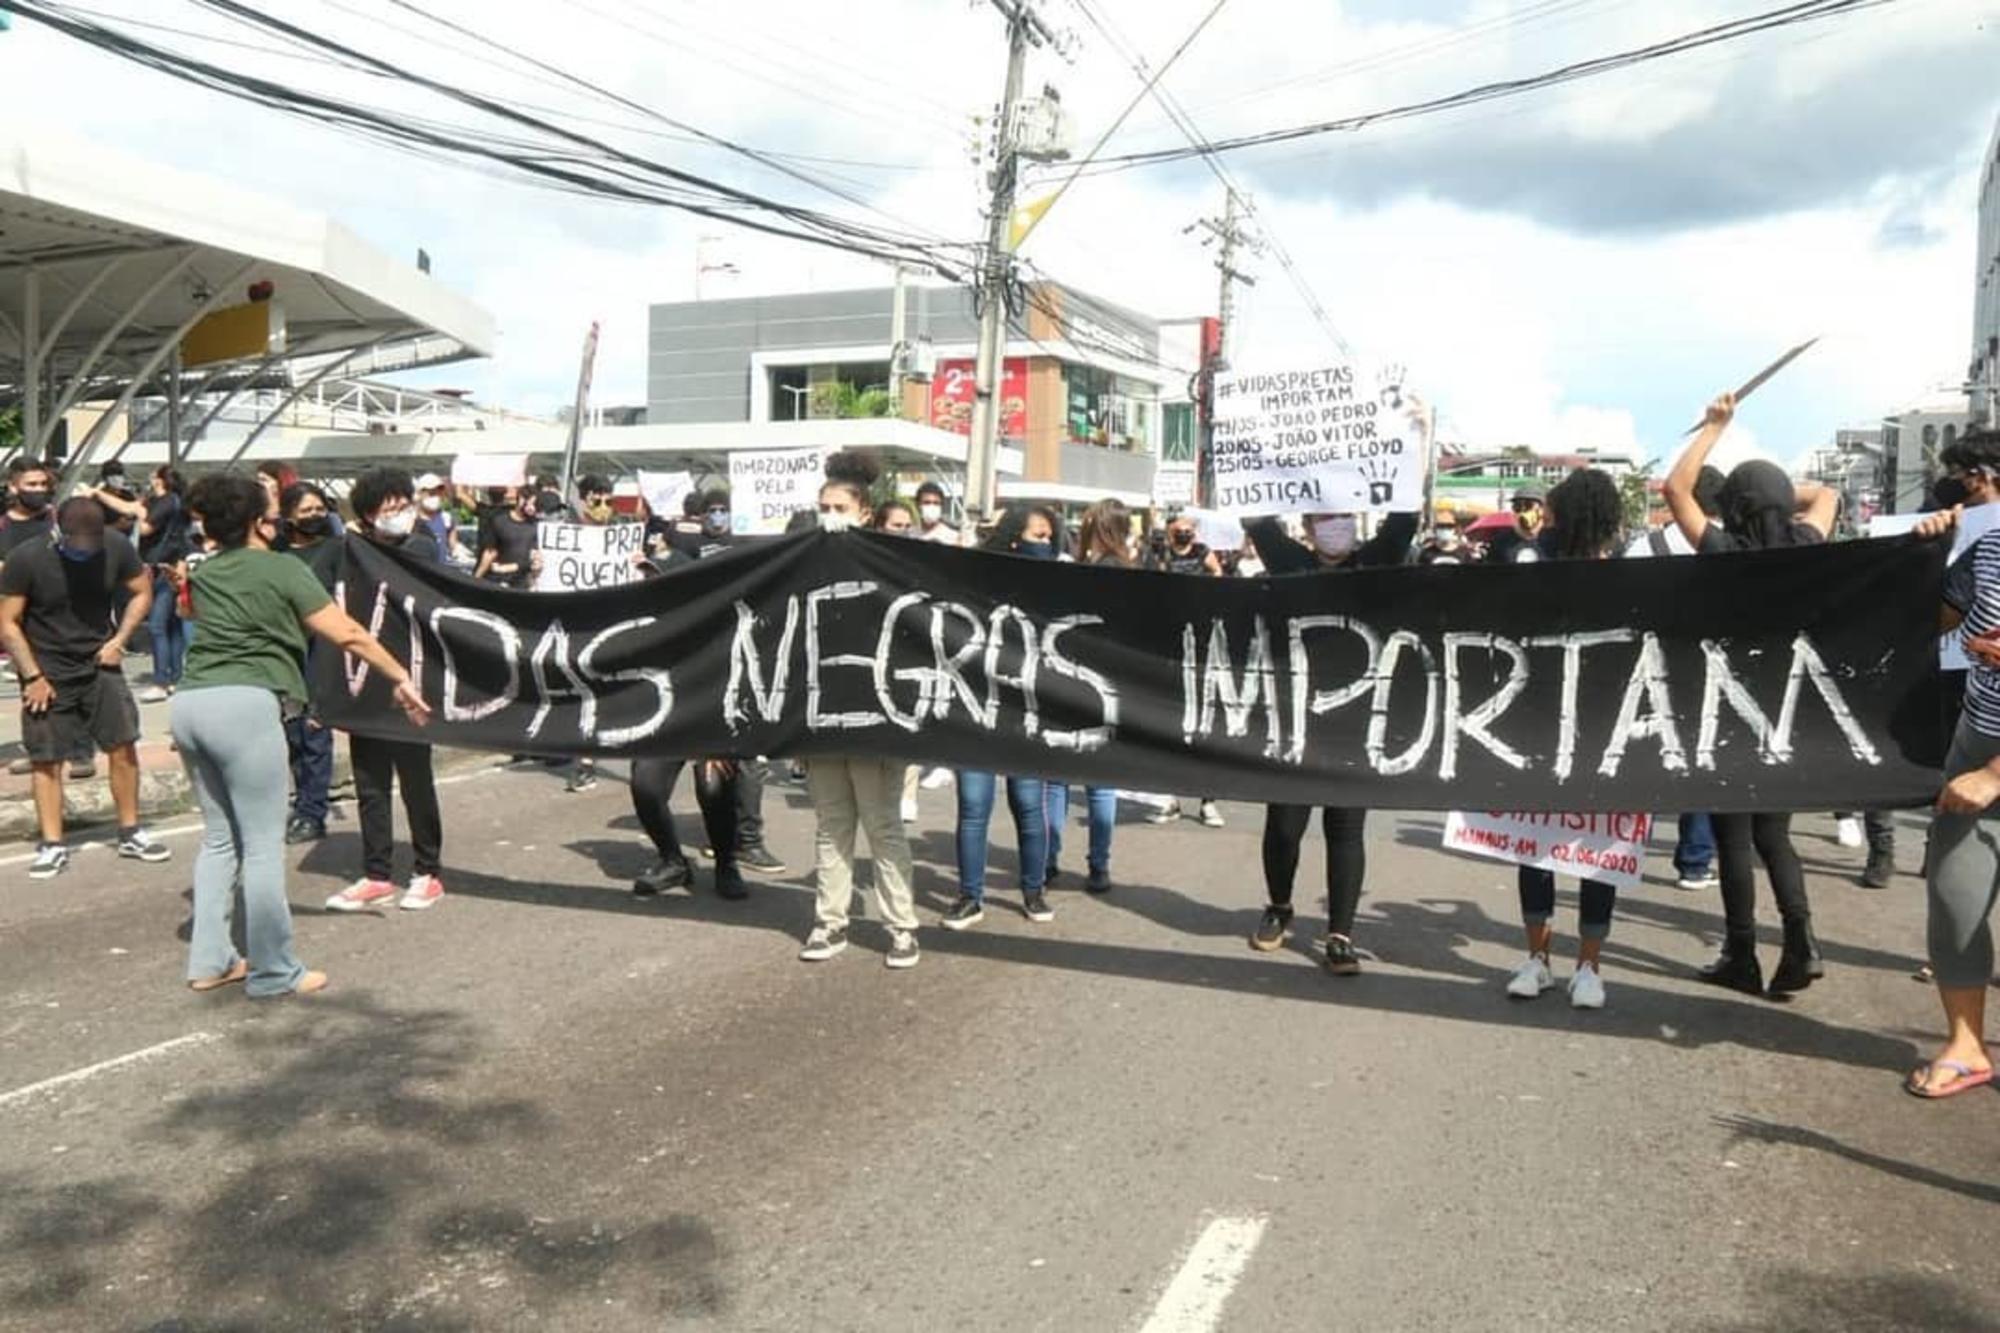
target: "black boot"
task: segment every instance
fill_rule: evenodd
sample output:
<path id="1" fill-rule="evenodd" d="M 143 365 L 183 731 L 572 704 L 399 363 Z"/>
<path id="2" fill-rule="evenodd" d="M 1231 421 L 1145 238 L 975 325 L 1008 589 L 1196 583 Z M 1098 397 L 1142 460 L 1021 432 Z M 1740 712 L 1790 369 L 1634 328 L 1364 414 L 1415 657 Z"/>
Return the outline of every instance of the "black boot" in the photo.
<path id="1" fill-rule="evenodd" d="M 1755 953 L 1754 938 L 1731 938 L 1726 940 L 1721 952 L 1715 960 L 1699 969 L 1697 975 L 1700 980 L 1751 995 L 1764 995 L 1763 972 Z"/>
<path id="2" fill-rule="evenodd" d="M 1859 882 L 1864 888 L 1875 889 L 1887 888 L 1895 872 L 1895 866 L 1893 850 L 1874 849 L 1870 852 Z"/>
<path id="3" fill-rule="evenodd" d="M 1769 989 L 1773 995 L 1803 991 L 1824 973 L 1823 961 L 1809 920 L 1795 922 L 1787 921 L 1784 926 L 1784 943 L 1780 961 L 1771 978 Z"/>

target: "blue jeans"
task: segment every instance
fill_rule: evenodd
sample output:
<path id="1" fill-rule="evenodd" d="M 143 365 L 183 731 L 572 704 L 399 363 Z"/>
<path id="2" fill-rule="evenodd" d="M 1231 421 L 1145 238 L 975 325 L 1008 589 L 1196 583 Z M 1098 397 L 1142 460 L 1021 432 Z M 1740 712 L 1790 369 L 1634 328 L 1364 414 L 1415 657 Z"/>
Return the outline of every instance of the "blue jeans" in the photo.
<path id="1" fill-rule="evenodd" d="M 956 775 L 957 805 L 957 858 L 961 894 L 983 902 L 990 825 L 997 795 L 998 781 L 993 773 L 960 770 Z M 1018 839 L 1021 888 L 1024 894 L 1043 891 L 1050 853 L 1044 783 L 1037 777 L 1006 777 L 1006 789 Z"/>
<path id="2" fill-rule="evenodd" d="M 1697 878 L 1710 872 L 1713 868 L 1716 856 L 1716 845 L 1710 818 L 1707 813 L 1679 815 L 1678 836 L 1673 858 L 1676 870 L 1683 878 Z"/>
<path id="3" fill-rule="evenodd" d="M 1085 786 L 1085 793 L 1088 811 L 1089 835 L 1088 869 L 1094 873 L 1108 871 L 1117 812 L 1117 789 Z M 1058 862 L 1070 803 L 1070 789 L 1067 783 L 1050 781 L 1045 784 L 1049 829 L 1048 861 L 1052 868 Z"/>
<path id="4" fill-rule="evenodd" d="M 187 623 L 180 618 L 177 609 L 177 594 L 173 581 L 163 574 L 155 575 L 152 602 L 147 621 L 151 648 L 153 679 L 160 686 L 175 686 L 180 679 L 188 645 Z"/>
<path id="5" fill-rule="evenodd" d="M 286 720 L 285 727 L 293 789 L 291 817 L 324 824 L 328 816 L 330 790 L 334 766 L 334 733 L 326 726 L 309 724 L 303 716 Z"/>

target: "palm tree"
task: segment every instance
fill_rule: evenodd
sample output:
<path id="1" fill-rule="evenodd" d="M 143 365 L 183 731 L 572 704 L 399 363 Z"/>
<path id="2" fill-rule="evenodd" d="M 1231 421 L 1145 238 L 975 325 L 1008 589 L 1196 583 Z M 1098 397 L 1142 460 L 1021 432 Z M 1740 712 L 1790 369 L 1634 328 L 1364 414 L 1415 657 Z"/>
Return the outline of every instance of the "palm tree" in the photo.
<path id="1" fill-rule="evenodd" d="M 881 418 L 891 415 L 891 403 L 887 389 L 880 387 L 864 387 L 847 381 L 830 381 L 814 385 L 812 397 L 812 416 L 847 419 L 860 418 Z"/>

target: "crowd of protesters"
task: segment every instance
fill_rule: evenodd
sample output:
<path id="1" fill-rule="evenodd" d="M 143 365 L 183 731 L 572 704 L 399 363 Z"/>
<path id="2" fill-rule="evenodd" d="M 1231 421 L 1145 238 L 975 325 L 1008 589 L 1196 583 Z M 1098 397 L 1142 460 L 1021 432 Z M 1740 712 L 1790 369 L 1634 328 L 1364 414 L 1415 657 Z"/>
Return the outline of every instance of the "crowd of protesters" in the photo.
<path id="1" fill-rule="evenodd" d="M 61 783 L 107 758 L 120 855 L 146 863 L 169 858 L 138 820 L 139 705 L 126 683 L 122 659 L 143 627 L 149 643 L 151 701 L 172 699 L 171 731 L 207 829 L 196 862 L 188 985 L 202 992 L 242 981 L 253 995 L 312 993 L 328 983 L 293 956 L 282 847 L 326 837 L 335 742 L 309 697 L 310 654 L 335 651 L 393 684 L 395 706 L 420 724 L 430 712 L 410 671 L 333 601 L 347 537 L 461 567 L 467 576 L 517 589 L 535 586 L 540 522 L 646 523 L 638 573 L 657 578 L 743 542 L 726 489 L 693 490 L 672 515 L 619 503 L 607 478 L 586 474 L 566 497 L 551 476 L 471 493 L 436 476 L 373 468 L 346 488 L 347 525 L 332 493 L 280 466 L 186 480 L 160 467 L 137 489 L 113 468 L 58 505 L 55 473 L 30 459 L 14 461 L 0 533 L 0 636 L 22 688 L 23 739 L 41 835 L 28 875 L 49 879 L 67 866 Z M 986 526 L 954 525 L 944 485 L 927 480 L 908 497 L 885 494 L 875 465 L 851 453 L 830 459 L 813 522 L 828 531 L 858 528 L 1020 558 L 1159 571 L 1182 577 L 1318 577 L 1371 568 L 1713 555 L 1826 542 L 1835 531 L 1840 497 L 1754 460 L 1723 474 L 1708 461 L 1735 412 L 1724 395 L 1665 480 L 1666 523 L 1628 532 L 1623 497 L 1609 474 L 1584 466 L 1547 489 L 1524 483 L 1498 522 L 1440 510 L 1420 541 L 1420 515 L 1329 513 L 1248 521 L 1231 549 L 1212 549 L 1189 514 L 1147 533 L 1122 503 L 1105 499 L 1071 523 L 1052 506 L 1014 505 Z M 1993 1079 L 1982 1030 L 1994 954 L 1988 919 L 2000 888 L 2000 857 L 1984 820 L 2000 800 L 2000 531 L 1972 542 L 1947 577 L 1942 624 L 1961 627 L 1972 668 L 1947 681 L 1946 729 L 1953 737 L 1927 853 L 1930 969 L 1946 1013 L 1947 1042 L 1904 1083 L 1917 1097 L 1947 1097 Z M 1791 995 L 1819 981 L 1825 970 L 1788 813 L 1680 813 L 1673 863 L 1682 889 L 1720 891 L 1725 939 L 1700 979 L 1753 995 Z M 919 962 L 915 874 L 906 826 L 916 820 L 920 771 L 898 755 L 867 751 L 779 766 L 803 779 L 815 817 L 815 919 L 798 956 L 819 963 L 846 950 L 862 838 L 892 969 Z M 445 896 L 443 822 L 429 745 L 354 735 L 348 738 L 361 847 L 357 879 L 326 901 L 331 911 L 431 908 Z M 632 762 L 631 805 L 657 859 L 632 885 L 642 898 L 694 887 L 697 875 L 677 833 L 669 800 L 683 770 L 690 772 L 717 895 L 746 898 L 745 871 L 782 874 L 787 866 L 765 843 L 761 806 L 771 756 L 714 755 Z M 1043 774 L 961 770 L 921 775 L 922 787 L 955 787 L 956 896 L 936 924 L 963 931 L 983 921 L 994 813 L 1003 791 L 1015 839 L 1019 909 L 1030 922 L 1051 922 L 1072 788 Z M 1357 975 L 1366 955 L 1354 936 L 1367 873 L 1365 808 L 1321 807 L 1329 917 L 1315 952 L 1328 974 Z M 1292 936 L 1295 880 L 1315 807 L 1267 805 L 1261 840 L 1266 905 L 1248 939 L 1252 950 L 1275 952 Z M 1969 507 L 2000 501 L 2000 434 L 1971 432 L 1946 451 L 1934 509 L 1918 534 L 1942 538 Z M 1526 951 L 1504 991 L 1526 1001 L 1554 988 L 1555 876 L 1526 866 L 1517 875 Z M 1084 786 L 1085 891 L 1113 892 L 1112 852 L 1121 798 L 1139 801 L 1153 824 L 1182 818 L 1182 797 Z M 1602 950 L 1617 897 L 1610 883 L 1583 881 L 1569 1000 L 1583 1010 L 1606 1004 Z M 1869 845 L 1863 885 L 1884 888 L 1893 873 L 1893 826 L 1885 811 L 1839 813 L 1842 840 Z M 1756 878 L 1761 867 L 1779 913 L 1784 941 L 1768 980 L 1755 950 Z M 395 883 L 394 808 L 399 796 L 410 845 L 409 877 Z M 230 899 L 242 886 L 250 958 L 231 944 Z M 588 759 L 563 760 L 572 791 L 596 781 Z M 1201 824 L 1224 825 L 1217 802 L 1191 792 Z"/>

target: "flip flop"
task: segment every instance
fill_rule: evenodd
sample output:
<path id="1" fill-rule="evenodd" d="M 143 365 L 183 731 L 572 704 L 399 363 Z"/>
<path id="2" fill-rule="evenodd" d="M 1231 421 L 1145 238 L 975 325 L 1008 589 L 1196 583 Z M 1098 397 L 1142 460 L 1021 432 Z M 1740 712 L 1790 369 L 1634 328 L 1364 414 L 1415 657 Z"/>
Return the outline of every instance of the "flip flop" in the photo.
<path id="1" fill-rule="evenodd" d="M 240 959 L 226 973 L 190 980 L 187 984 L 192 991 L 203 993 L 245 981 L 248 969 L 246 960 Z"/>
<path id="2" fill-rule="evenodd" d="M 1904 1090 L 1913 1096 L 1928 1100 L 1944 1099 L 1991 1083 L 1995 1077 L 1992 1069 L 1976 1071 L 1961 1062 L 1940 1060 L 1920 1066 L 1905 1081 Z M 1930 1077 L 1936 1068 L 1954 1073 L 1958 1076 L 1951 1082 L 1935 1089 L 1929 1087 Z"/>

